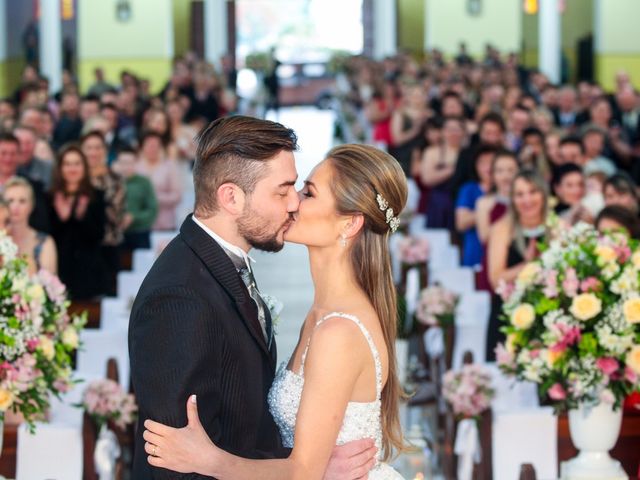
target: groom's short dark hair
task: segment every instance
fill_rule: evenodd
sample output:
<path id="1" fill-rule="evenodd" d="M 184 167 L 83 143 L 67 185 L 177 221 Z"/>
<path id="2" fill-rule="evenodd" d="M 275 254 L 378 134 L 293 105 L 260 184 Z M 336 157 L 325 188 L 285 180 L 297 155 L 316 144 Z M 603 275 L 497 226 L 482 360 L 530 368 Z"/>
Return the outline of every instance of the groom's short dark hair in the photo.
<path id="1" fill-rule="evenodd" d="M 193 172 L 195 191 L 195 214 L 207 217 L 216 212 L 218 208 L 216 194 L 219 187 L 226 183 L 235 183 L 246 193 L 252 193 L 256 184 L 265 173 L 265 161 L 275 156 L 282 151 L 293 151 L 298 148 L 296 135 L 293 130 L 285 127 L 279 123 L 246 116 L 228 116 L 213 121 L 200 132 L 196 139 L 198 144 Z"/>

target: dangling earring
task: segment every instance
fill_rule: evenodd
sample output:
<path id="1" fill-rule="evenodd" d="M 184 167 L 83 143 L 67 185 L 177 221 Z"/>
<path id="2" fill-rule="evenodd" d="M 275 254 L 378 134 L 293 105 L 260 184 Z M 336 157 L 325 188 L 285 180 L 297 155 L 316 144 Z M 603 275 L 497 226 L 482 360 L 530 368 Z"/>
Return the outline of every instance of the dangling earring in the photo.
<path id="1" fill-rule="evenodd" d="M 342 247 L 346 247 L 347 246 L 347 242 L 346 235 L 342 233 L 340 243 Z"/>

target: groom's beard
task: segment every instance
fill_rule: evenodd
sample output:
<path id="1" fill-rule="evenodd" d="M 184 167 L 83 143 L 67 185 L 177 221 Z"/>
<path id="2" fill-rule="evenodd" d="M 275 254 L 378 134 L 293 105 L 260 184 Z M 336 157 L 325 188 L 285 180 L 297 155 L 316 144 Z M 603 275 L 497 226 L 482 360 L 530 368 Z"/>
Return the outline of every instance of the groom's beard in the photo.
<path id="1" fill-rule="evenodd" d="M 239 234 L 254 248 L 264 251 L 271 252 L 279 252 L 284 246 L 284 241 L 278 240 L 278 234 L 293 221 L 292 216 L 275 230 L 270 222 L 256 214 L 254 211 L 246 210 L 237 222 Z"/>

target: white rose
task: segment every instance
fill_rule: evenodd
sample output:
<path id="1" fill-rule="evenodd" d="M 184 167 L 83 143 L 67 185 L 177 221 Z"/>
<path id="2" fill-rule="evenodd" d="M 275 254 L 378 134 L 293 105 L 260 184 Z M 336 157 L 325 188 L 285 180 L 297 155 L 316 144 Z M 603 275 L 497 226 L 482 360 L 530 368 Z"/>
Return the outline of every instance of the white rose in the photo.
<path id="1" fill-rule="evenodd" d="M 26 293 L 28 297 L 39 302 L 43 302 L 46 298 L 44 290 L 39 284 L 33 284 L 27 288 Z"/>
<path id="2" fill-rule="evenodd" d="M 75 328 L 71 327 L 67 327 L 62 334 L 62 337 L 61 337 L 63 344 L 74 349 L 77 349 L 79 344 L 79 337 Z"/>
<path id="3" fill-rule="evenodd" d="M 44 336 L 40 336 L 40 342 L 39 349 L 48 360 L 52 360 L 55 356 L 55 346 L 52 340 L 48 337 L 43 335 Z"/>

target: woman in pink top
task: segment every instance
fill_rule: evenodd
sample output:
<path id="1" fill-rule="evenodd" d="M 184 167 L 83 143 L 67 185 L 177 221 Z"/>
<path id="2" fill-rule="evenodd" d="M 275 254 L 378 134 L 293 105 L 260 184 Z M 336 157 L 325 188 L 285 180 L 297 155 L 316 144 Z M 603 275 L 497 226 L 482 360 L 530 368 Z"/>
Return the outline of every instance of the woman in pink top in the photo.
<path id="1" fill-rule="evenodd" d="M 140 160 L 137 172 L 149 178 L 154 188 L 158 203 L 158 215 L 153 227 L 153 231 L 162 230 L 176 230 L 176 209 L 182 200 L 183 190 L 182 174 L 176 161 L 166 157 L 161 135 L 154 132 L 147 132 L 142 136 L 140 147 Z"/>

